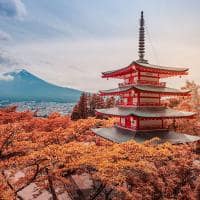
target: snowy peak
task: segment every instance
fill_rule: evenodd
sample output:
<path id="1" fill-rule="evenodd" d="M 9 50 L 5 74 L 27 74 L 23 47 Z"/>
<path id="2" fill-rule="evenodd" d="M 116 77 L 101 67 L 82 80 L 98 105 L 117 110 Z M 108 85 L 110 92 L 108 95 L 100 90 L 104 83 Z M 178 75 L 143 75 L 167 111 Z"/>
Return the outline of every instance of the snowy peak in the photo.
<path id="1" fill-rule="evenodd" d="M 28 80 L 26 81 L 31 80 L 31 81 L 36 80 L 43 81 L 43 80 L 37 77 L 26 70 L 24 69 L 18 69 L 8 72 L 0 74 L 0 81 L 12 81 L 16 80 L 15 81 L 19 79 L 22 80 Z"/>
<path id="2" fill-rule="evenodd" d="M 6 76 L 9 75 L 15 77 L 15 76 L 22 75 L 31 75 L 27 70 L 23 69 L 15 69 L 15 70 L 8 72 L 2 74 Z"/>

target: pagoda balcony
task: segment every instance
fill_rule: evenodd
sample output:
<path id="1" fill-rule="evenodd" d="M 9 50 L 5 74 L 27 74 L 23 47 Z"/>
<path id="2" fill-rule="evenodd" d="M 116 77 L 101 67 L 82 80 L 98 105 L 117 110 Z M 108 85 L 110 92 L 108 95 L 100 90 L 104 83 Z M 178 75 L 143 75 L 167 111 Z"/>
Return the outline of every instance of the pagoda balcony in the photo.
<path id="1" fill-rule="evenodd" d="M 117 105 L 117 106 L 122 107 L 129 107 L 138 106 L 135 104 L 126 104 L 123 102 L 119 102 Z"/>
<path id="2" fill-rule="evenodd" d="M 127 107 L 140 106 L 144 106 L 145 107 L 150 106 L 148 107 L 156 106 L 161 107 L 159 106 L 163 106 L 166 104 L 160 103 L 150 103 L 152 102 L 146 103 L 140 103 L 140 105 L 139 105 L 135 103 L 129 103 L 119 102 L 117 105 L 117 106 L 122 107 Z"/>
<path id="3" fill-rule="evenodd" d="M 120 122 L 116 122 L 115 125 L 116 126 L 120 128 L 134 131 L 145 131 L 160 130 L 167 130 L 169 129 L 165 127 L 161 125 L 162 126 L 157 126 L 153 125 L 149 126 L 143 126 L 138 129 L 134 126 L 134 127 L 129 126 L 127 127 L 126 125 L 122 125 Z"/>
<path id="4" fill-rule="evenodd" d="M 133 83 L 120 83 L 118 84 L 119 88 L 120 88 L 131 85 L 135 84 L 135 82 L 131 82 Z"/>
<path id="5" fill-rule="evenodd" d="M 138 79 L 137 84 L 146 85 L 150 85 L 162 87 L 166 87 L 166 82 L 161 82 L 149 81 L 143 80 L 139 80 Z"/>
<path id="6" fill-rule="evenodd" d="M 149 107 L 156 106 L 166 106 L 166 104 L 164 103 L 158 102 L 160 103 L 146 102 L 144 103 L 140 102 L 140 104 L 135 103 L 137 102 L 132 103 L 130 102 L 131 103 L 126 103 L 122 101 L 119 101 L 117 104 L 117 106 L 122 107 L 126 107 L 141 106 L 151 106 Z"/>
<path id="7" fill-rule="evenodd" d="M 128 86 L 135 84 L 147 85 L 151 85 L 161 87 L 166 87 L 166 82 L 158 82 L 150 81 L 142 80 L 138 80 L 130 83 L 120 83 L 118 84 L 119 88 L 125 87 Z"/>

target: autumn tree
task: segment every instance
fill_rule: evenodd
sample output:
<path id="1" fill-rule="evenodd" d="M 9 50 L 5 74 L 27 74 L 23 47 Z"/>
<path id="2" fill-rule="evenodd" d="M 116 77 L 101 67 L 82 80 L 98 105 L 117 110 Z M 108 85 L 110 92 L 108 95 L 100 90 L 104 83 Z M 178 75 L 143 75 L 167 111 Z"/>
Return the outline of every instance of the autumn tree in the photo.
<path id="1" fill-rule="evenodd" d="M 79 109 L 78 105 L 75 105 L 73 108 L 71 116 L 72 121 L 73 120 L 77 120 L 81 118 L 80 115 Z"/>
<path id="2" fill-rule="evenodd" d="M 78 103 L 77 103 L 73 109 L 71 116 L 71 119 L 74 120 L 80 119 L 84 119 L 88 117 L 88 94 L 84 92 L 83 92 L 80 97 L 80 99 Z"/>
<path id="3" fill-rule="evenodd" d="M 112 96 L 111 97 L 107 97 L 106 99 L 105 106 L 106 108 L 110 108 L 115 106 L 116 102 L 115 98 Z"/>
<path id="4" fill-rule="evenodd" d="M 190 103 L 194 108 L 196 110 L 197 110 L 200 104 L 200 96 L 199 92 L 200 86 L 193 81 L 186 81 L 186 83 L 184 87 L 182 87 L 182 89 L 186 89 L 191 90 L 191 94 Z"/>
<path id="5" fill-rule="evenodd" d="M 5 110 L 0 110 L 0 172 L 0 199 L 23 199 L 23 190 L 33 184 L 37 186 L 37 192 L 35 198 L 45 191 L 52 195 L 52 199 L 59 199 L 61 195 L 66 195 L 73 199 L 82 199 L 86 200 L 97 199 L 181 199 L 198 199 L 199 191 L 199 185 L 198 183 L 200 172 L 198 157 L 194 152 L 193 146 L 185 145 L 174 146 L 167 143 L 163 144 L 157 145 L 157 138 L 143 144 L 139 144 L 132 141 L 121 144 L 114 144 L 95 135 L 91 132 L 91 128 L 99 126 L 107 127 L 112 126 L 114 120 L 102 120 L 93 118 L 83 119 L 76 121 L 71 121 L 68 116 L 62 116 L 55 112 L 47 118 L 35 118 L 31 112 L 24 112 L 20 113 L 13 110 L 8 112 Z M 77 180 L 83 176 L 88 185 L 87 191 L 82 190 Z M 14 177 L 20 170 L 24 174 L 16 180 Z"/>
<path id="6" fill-rule="evenodd" d="M 195 135 L 200 135 L 200 112 L 199 114 L 200 109 L 199 105 L 200 99 L 199 88 L 200 86 L 193 81 L 186 81 L 185 85 L 182 89 L 191 91 L 191 95 L 184 97 L 180 96 L 169 99 L 166 99 L 162 102 L 164 103 L 168 106 L 174 109 L 179 110 L 183 110 L 193 112 L 197 113 L 196 114 L 194 118 L 187 120 L 189 119 L 182 119 L 170 120 L 166 120 L 165 126 L 168 127 L 173 130 L 176 129 L 177 132 L 190 134 Z"/>
<path id="7" fill-rule="evenodd" d="M 95 94 L 90 94 L 88 100 L 88 115 L 91 116 L 95 116 L 95 110 L 97 106 L 97 94 L 93 93 Z"/>
<path id="8" fill-rule="evenodd" d="M 83 93 L 80 98 L 79 102 L 75 105 L 72 112 L 71 117 L 72 120 L 83 119 L 87 118 L 88 117 L 95 117 L 95 109 L 97 109 L 113 107 L 116 105 L 116 101 L 114 97 L 109 97 L 105 98 L 103 97 L 99 94 L 93 93 L 95 94 L 89 94 Z"/>
<path id="9" fill-rule="evenodd" d="M 75 107 L 73 109 L 71 117 L 72 120 L 83 119 L 87 118 L 88 117 L 94 117 L 95 115 L 95 109 L 98 108 L 103 108 L 104 106 L 104 101 L 102 97 L 100 95 L 96 94 L 92 94 L 82 93 L 82 94 L 79 101 Z"/>

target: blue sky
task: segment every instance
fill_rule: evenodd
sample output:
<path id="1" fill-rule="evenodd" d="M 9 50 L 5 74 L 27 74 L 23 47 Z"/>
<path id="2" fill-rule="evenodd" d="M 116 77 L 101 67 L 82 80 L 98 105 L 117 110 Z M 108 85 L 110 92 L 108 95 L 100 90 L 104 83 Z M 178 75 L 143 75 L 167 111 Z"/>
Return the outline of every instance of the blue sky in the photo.
<path id="1" fill-rule="evenodd" d="M 172 66 L 183 66 L 190 67 L 190 75 L 187 79 L 192 79 L 199 83 L 199 71 L 200 62 L 199 58 L 200 46 L 200 26 L 199 22 L 200 18 L 200 0 L 194 0 L 119 0 L 12 0 L 0 0 L 0 71 L 11 70 L 15 68 L 24 68 L 46 80 L 53 83 L 64 86 L 68 86 L 89 91 L 97 91 L 104 88 L 110 88 L 116 86 L 116 81 L 111 81 L 101 80 L 100 72 L 125 66 L 137 58 L 138 23 L 140 11 L 144 10 L 147 31 L 146 38 L 146 47 L 147 51 L 146 56 L 150 63 Z M 179 86 L 185 81 L 178 78 L 176 86 Z"/>

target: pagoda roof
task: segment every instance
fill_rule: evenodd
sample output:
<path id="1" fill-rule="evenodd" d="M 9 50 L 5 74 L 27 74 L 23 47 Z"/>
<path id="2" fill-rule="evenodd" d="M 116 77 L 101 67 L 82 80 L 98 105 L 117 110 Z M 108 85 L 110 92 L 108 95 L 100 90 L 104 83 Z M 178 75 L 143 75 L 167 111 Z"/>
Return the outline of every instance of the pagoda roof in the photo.
<path id="1" fill-rule="evenodd" d="M 186 95 L 190 93 L 192 91 L 188 90 L 181 90 L 172 88 L 164 87 L 155 86 L 149 85 L 132 85 L 128 86 L 120 87 L 116 88 L 107 90 L 102 90 L 99 92 L 103 95 L 110 95 L 114 94 L 123 93 L 133 89 L 133 90 L 144 91 L 142 92 L 153 93 L 157 93 L 169 95 L 169 94 L 176 95 Z"/>
<path id="2" fill-rule="evenodd" d="M 178 133 L 171 131 L 166 131 L 168 130 L 162 131 L 151 131 L 145 132 L 133 131 L 117 127 L 114 127 L 110 128 L 103 128 L 93 129 L 92 131 L 96 134 L 100 136 L 113 142 L 119 143 L 126 142 L 130 140 L 134 140 L 139 143 L 142 143 L 156 137 L 160 139 L 159 143 L 162 143 L 169 142 L 173 144 L 177 144 L 184 143 L 199 141 L 200 139 L 200 137 L 186 134 Z"/>
<path id="3" fill-rule="evenodd" d="M 135 64 L 145 68 L 155 69 L 163 71 L 172 72 L 184 72 L 190 70 L 187 68 L 174 67 L 162 66 L 152 64 L 144 63 L 135 62 Z"/>
<path id="4" fill-rule="evenodd" d="M 133 88 L 132 84 L 131 86 L 127 86 L 115 88 L 106 90 L 100 90 L 99 92 L 102 94 L 112 94 L 117 93 L 126 92 Z"/>
<path id="5" fill-rule="evenodd" d="M 162 73 L 167 74 L 184 75 L 189 70 L 188 68 L 170 67 L 157 65 L 145 63 L 137 62 L 138 61 L 133 61 L 131 64 L 126 67 L 115 70 L 110 71 L 102 72 L 102 77 L 105 78 L 117 76 L 124 75 L 130 73 L 139 69 L 141 69 L 141 71 L 150 71 Z"/>
<path id="6" fill-rule="evenodd" d="M 180 111 L 176 110 L 160 106 L 161 107 L 117 107 L 105 109 L 96 109 L 96 112 L 100 114 L 105 114 L 107 115 L 120 117 L 119 116 L 125 117 L 128 116 L 135 116 L 141 118 L 184 118 L 191 117 L 195 115 L 196 114 L 192 112 Z"/>

